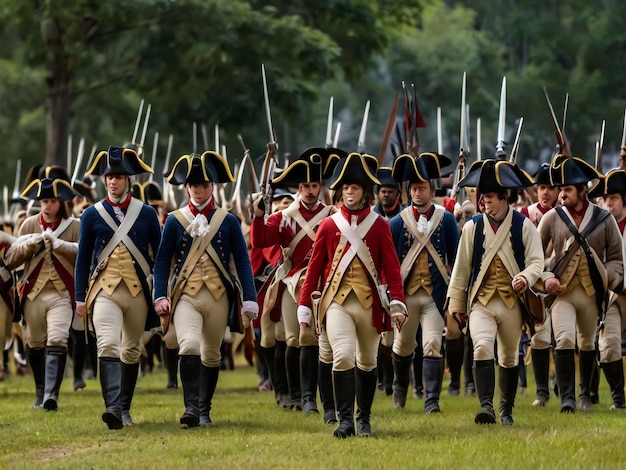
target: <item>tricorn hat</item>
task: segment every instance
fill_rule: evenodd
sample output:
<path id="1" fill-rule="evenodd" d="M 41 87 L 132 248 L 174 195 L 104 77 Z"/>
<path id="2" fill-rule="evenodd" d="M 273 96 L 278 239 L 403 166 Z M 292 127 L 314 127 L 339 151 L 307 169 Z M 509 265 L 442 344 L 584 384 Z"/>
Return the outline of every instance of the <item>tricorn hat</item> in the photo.
<path id="1" fill-rule="evenodd" d="M 61 179 L 68 182 L 71 182 L 70 178 L 66 169 L 60 166 L 56 165 L 49 165 L 43 166 L 39 169 L 39 179 L 49 178 L 53 180 L 57 179 Z"/>
<path id="2" fill-rule="evenodd" d="M 341 159 L 346 159 L 349 153 L 344 150 L 332 147 L 328 147 L 326 150 L 328 151 L 328 156 L 324 166 L 323 173 L 323 179 L 326 180 L 332 177 L 336 166 Z"/>
<path id="3" fill-rule="evenodd" d="M 143 185 L 144 197 L 144 201 L 148 204 L 153 206 L 157 206 L 164 205 L 163 195 L 160 187 L 157 182 L 151 181 L 146 181 Z"/>
<path id="4" fill-rule="evenodd" d="M 550 180 L 552 186 L 562 186 L 580 184 L 585 184 L 590 181 L 598 178 L 602 178 L 603 175 L 592 166 L 580 158 L 567 156 L 562 154 L 557 154 L 553 159 L 550 165 L 549 172 Z"/>
<path id="5" fill-rule="evenodd" d="M 483 194 L 494 192 L 501 192 L 507 189 L 520 189 L 534 185 L 533 178 L 513 162 L 491 159 L 473 161 L 467 174 L 459 183 L 459 187 L 477 187 L 479 192 Z"/>
<path id="6" fill-rule="evenodd" d="M 323 172 L 328 160 L 328 150 L 324 148 L 313 147 L 304 151 L 297 160 L 293 161 L 289 166 L 282 171 L 280 175 L 273 179 L 271 183 L 272 187 L 297 187 L 301 183 L 321 182 L 324 178 Z"/>
<path id="7" fill-rule="evenodd" d="M 153 173 L 152 168 L 142 161 L 135 150 L 128 148 L 110 146 L 107 151 L 102 151 L 96 156 L 92 165 L 85 173 L 96 175 L 134 175 L 146 172 Z"/>
<path id="8" fill-rule="evenodd" d="M 340 189 L 342 185 L 351 183 L 358 184 L 364 187 L 370 187 L 381 184 L 376 175 L 378 163 L 376 158 L 370 155 L 357 153 L 355 152 L 350 154 L 344 159 L 339 160 L 334 170 L 331 183 L 328 189 L 335 190 Z"/>
<path id="9" fill-rule="evenodd" d="M 602 197 L 611 194 L 617 194 L 626 195 L 626 170 L 618 169 L 612 169 L 603 177 L 593 189 L 589 191 L 589 197 Z"/>
<path id="10" fill-rule="evenodd" d="M 550 180 L 550 163 L 543 163 L 539 168 L 537 172 L 534 176 L 535 184 L 537 185 L 554 186 Z"/>
<path id="11" fill-rule="evenodd" d="M 173 185 L 192 184 L 201 184 L 206 182 L 217 183 L 226 183 L 235 181 L 227 162 L 221 155 L 213 151 L 206 151 L 201 155 L 194 154 L 181 156 L 168 173 L 166 177 L 169 183 Z"/>
<path id="12" fill-rule="evenodd" d="M 451 164 L 451 160 L 445 156 L 430 152 L 425 152 L 415 158 L 407 154 L 399 155 L 394 162 L 393 173 L 394 178 L 399 182 L 426 182 L 438 179 L 442 177 L 441 168 Z"/>
<path id="13" fill-rule="evenodd" d="M 379 167 L 376 173 L 376 177 L 380 180 L 380 187 L 386 186 L 390 186 L 398 188 L 400 183 L 394 179 L 392 175 L 392 168 L 388 167 Z"/>
<path id="14" fill-rule="evenodd" d="M 33 180 L 21 193 L 21 197 L 27 199 L 39 200 L 46 199 L 59 199 L 69 201 L 79 194 L 72 188 L 69 182 L 61 178 L 53 179 L 47 178 Z"/>
<path id="15" fill-rule="evenodd" d="M 141 182 L 136 181 L 131 184 L 130 189 L 130 193 L 132 197 L 139 200 L 143 202 L 145 202 L 143 187 Z"/>

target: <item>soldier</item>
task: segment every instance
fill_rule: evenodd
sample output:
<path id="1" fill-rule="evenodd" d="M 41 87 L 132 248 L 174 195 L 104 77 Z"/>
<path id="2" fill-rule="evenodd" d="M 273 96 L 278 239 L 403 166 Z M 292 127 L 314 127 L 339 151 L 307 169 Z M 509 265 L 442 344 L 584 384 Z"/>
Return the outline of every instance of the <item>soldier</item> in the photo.
<path id="1" fill-rule="evenodd" d="M 162 318 L 164 330 L 171 319 L 179 346 L 180 372 L 185 408 L 179 423 L 186 428 L 212 424 L 210 413 L 212 400 L 219 376 L 221 354 L 220 349 L 227 326 L 243 334 L 242 324 L 246 329 L 258 313 L 252 270 L 240 223 L 235 216 L 216 206 L 213 193 L 215 183 L 235 182 L 227 163 L 221 155 L 208 151 L 200 155 L 185 155 L 180 157 L 168 174 L 168 183 L 175 185 L 185 185 L 188 196 L 188 205 L 167 215 L 163 235 L 155 261 L 154 276 L 154 303 L 156 311 Z M 236 268 L 233 273 L 230 268 L 231 263 Z"/>
<path id="2" fill-rule="evenodd" d="M 384 167 L 380 167 L 376 173 L 376 177 L 380 180 L 381 184 L 377 186 L 377 203 L 373 210 L 388 220 L 390 220 L 402 211 L 402 206 L 400 198 L 400 186 L 396 180 L 392 177 L 392 168 Z"/>
<path id="3" fill-rule="evenodd" d="M 67 201 L 71 201 L 76 195 L 69 182 L 69 178 L 64 170 L 57 167 L 47 174 L 51 177 L 33 180 L 22 192 L 22 198 L 40 201 L 41 213 L 27 218 L 19 229 L 18 238 L 5 254 L 8 269 L 15 269 L 24 264 L 24 270 L 21 276 L 19 293 L 24 319 L 28 329 L 29 358 L 36 385 L 36 400 L 33 407 L 57 411 L 59 391 L 65 369 L 69 334 L 73 316 L 74 299 L 73 276 L 80 222 L 71 216 Z"/>
<path id="4" fill-rule="evenodd" d="M 396 180 L 408 183 L 412 205 L 391 220 L 390 225 L 397 254 L 401 264 L 401 272 L 409 314 L 408 320 L 401 331 L 395 331 L 392 356 L 395 375 L 393 397 L 394 406 L 402 409 L 405 405 L 409 382 L 409 375 L 413 352 L 416 346 L 416 331 L 421 324 L 423 344 L 423 378 L 426 396 L 424 411 L 428 414 L 440 412 L 439 401 L 443 375 L 442 337 L 445 326 L 445 302 L 449 273 L 454 262 L 459 239 L 459 234 L 455 217 L 442 206 L 432 203 L 435 191 L 432 181 L 441 178 L 441 168 L 451 163 L 447 157 L 432 153 L 423 153 L 416 159 L 406 154 L 398 157 L 394 164 L 393 175 Z"/>
<path id="5" fill-rule="evenodd" d="M 484 207 L 484 213 L 476 216 L 464 225 L 448 290 L 449 311 L 461 324 L 465 324 L 469 315 L 469 326 L 474 348 L 474 380 L 481 408 L 474 418 L 477 424 L 496 424 L 496 418 L 493 406 L 493 398 L 495 386 L 494 345 L 497 336 L 500 395 L 500 416 L 502 425 L 510 425 L 514 423 L 512 414 L 518 381 L 518 352 L 523 322 L 519 296 L 540 278 L 543 266 L 539 235 L 531 222 L 509 206 L 507 189 L 520 189 L 534 184 L 532 179 L 514 164 L 506 161 L 484 160 L 474 162 L 468 173 L 458 186 L 477 187 L 479 200 Z"/>
<path id="6" fill-rule="evenodd" d="M 297 301 L 310 258 L 316 231 L 321 221 L 331 214 L 332 206 L 326 206 L 320 200 L 323 184 L 325 166 L 329 159 L 328 150 L 320 148 L 309 148 L 276 178 L 272 182 L 272 186 L 291 187 L 298 187 L 296 200 L 286 209 L 274 213 L 265 220 L 264 213 L 258 206 L 260 198 L 254 203 L 254 217 L 251 228 L 251 245 L 256 248 L 263 248 L 278 245 L 282 248 L 283 254 L 282 261 L 274 272 L 264 296 L 262 327 L 266 332 L 271 311 L 279 307 L 284 323 L 287 343 L 285 356 L 287 377 L 292 405 L 306 413 L 318 413 L 316 401 L 318 377 L 318 341 L 310 324 L 301 329 L 297 315 Z"/>
<path id="7" fill-rule="evenodd" d="M 531 405 L 537 407 L 544 407 L 550 396 L 549 382 L 550 352 L 552 337 L 551 319 L 548 313 L 543 324 L 537 327 L 535 332 L 530 341 L 533 369 L 536 385 L 536 398 Z M 549 174 L 550 163 L 543 163 L 535 177 L 537 189 L 538 202 L 526 207 L 522 207 L 520 212 L 531 220 L 537 227 L 542 217 L 557 204 L 559 189 L 551 184 Z"/>
<path id="8" fill-rule="evenodd" d="M 394 252 L 389 226 L 381 217 L 369 208 L 374 199 L 372 187 L 380 182 L 375 178 L 376 159 L 356 153 L 352 153 L 337 164 L 330 189 L 339 191 L 342 203 L 338 212 L 324 220 L 318 229 L 306 278 L 301 291 L 298 310 L 300 324 L 313 325 L 313 307 L 317 310 L 315 318 L 318 331 L 325 330 L 332 350 L 335 399 L 340 421 L 333 434 L 339 439 L 354 435 L 354 402 L 356 393 L 357 406 L 357 433 L 361 436 L 371 435 L 370 414 L 376 388 L 376 361 L 380 332 L 390 330 L 390 319 L 400 327 L 407 317 L 398 259 Z M 384 304 L 390 309 L 390 316 L 384 315 Z M 371 170 L 365 159 L 374 160 Z M 388 285 L 391 302 L 387 296 L 386 281 Z M 324 292 L 315 291 L 324 285 Z M 315 292 L 315 305 L 312 296 Z"/>
<path id="9" fill-rule="evenodd" d="M 97 155 L 88 173 L 102 176 L 107 193 L 104 199 L 85 210 L 81 218 L 81 226 L 75 274 L 77 312 L 81 317 L 89 314 L 96 334 L 99 363 L 99 372 L 105 408 L 102 419 L 110 429 L 120 429 L 133 424 L 130 409 L 138 375 L 141 352 L 141 341 L 144 330 L 158 325 L 158 320 L 152 308 L 149 283 L 153 262 L 152 253 L 157 253 L 160 237 L 160 226 L 154 208 L 130 196 L 131 175 L 152 171 L 132 149 L 112 146 Z"/>
<path id="10" fill-rule="evenodd" d="M 3 230 L 0 230 L 0 329 L 0 344 L 4 350 L 6 340 L 11 338 L 11 332 L 13 319 L 14 301 L 14 279 L 13 274 L 6 266 L 4 255 L 6 251 L 15 240 L 16 238 Z M 0 382 L 8 372 L 3 360 L 0 360 Z"/>
<path id="11" fill-rule="evenodd" d="M 623 260 L 621 235 L 614 217 L 610 217 L 610 213 L 589 201 L 587 183 L 602 176 L 595 168 L 578 158 L 557 154 L 550 165 L 550 178 L 553 185 L 560 187 L 559 199 L 562 206 L 544 215 L 538 227 L 546 259 L 545 290 L 555 298 L 551 306 L 552 325 L 556 342 L 555 361 L 562 413 L 572 413 L 576 410 L 574 353 L 578 344 L 581 391 L 578 402 L 579 410 L 591 411 L 590 390 L 593 370 L 596 359 L 595 343 L 597 322 L 603 323 L 603 353 L 601 359 L 615 361 L 621 357 L 621 344 L 612 340 L 621 336 L 619 313 L 614 309 L 610 309 L 604 322 L 608 291 L 621 289 L 623 281 Z M 613 382 L 612 391 L 617 387 Z"/>

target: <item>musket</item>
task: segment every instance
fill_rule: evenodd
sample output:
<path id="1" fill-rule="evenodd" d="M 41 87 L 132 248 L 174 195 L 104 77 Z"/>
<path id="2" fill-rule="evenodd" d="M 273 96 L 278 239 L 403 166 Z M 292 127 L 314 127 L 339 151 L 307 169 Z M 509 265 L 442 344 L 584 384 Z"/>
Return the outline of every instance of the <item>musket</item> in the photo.
<path id="1" fill-rule="evenodd" d="M 336 148 L 337 148 L 341 129 L 341 122 L 338 122 L 336 128 L 335 134 L 333 140 L 333 147 Z"/>
<path id="2" fill-rule="evenodd" d="M 154 170 L 156 164 L 156 160 L 158 143 L 159 133 L 155 132 L 153 144 L 152 155 L 150 167 Z M 153 182 L 154 173 L 154 172 L 149 174 L 149 181 Z"/>
<path id="3" fill-rule="evenodd" d="M 605 132 L 605 119 L 602 122 L 600 138 L 596 143 L 595 165 L 596 169 L 601 173 L 603 173 L 602 166 L 602 150 L 604 142 Z"/>
<path id="4" fill-rule="evenodd" d="M 459 182 L 465 177 L 467 162 L 470 155 L 469 148 L 468 125 L 466 101 L 466 71 L 463 75 L 462 90 L 461 117 L 460 142 L 460 146 L 459 157 L 455 173 L 453 186 L 451 192 L 451 198 L 455 199 L 458 202 L 460 202 L 459 191 Z"/>
<path id="5" fill-rule="evenodd" d="M 370 106 L 370 99 L 366 103 L 363 118 L 361 127 L 358 139 L 357 147 L 357 151 L 360 153 L 364 152 L 365 148 L 365 138 L 368 119 Z"/>
<path id="6" fill-rule="evenodd" d="M 557 141 L 557 152 L 567 156 L 571 156 L 571 151 L 568 144 L 564 134 L 559 125 L 555 115 L 553 107 L 549 98 L 548 93 L 545 87 L 543 88 L 549 110 L 552 121 L 553 128 Z"/>
<path id="7" fill-rule="evenodd" d="M 274 129 L 272 124 L 268 88 L 264 64 L 262 64 L 262 74 L 264 97 L 264 101 L 269 133 L 269 141 L 267 145 L 267 152 L 263 164 L 261 175 L 261 191 L 263 195 L 264 211 L 268 216 L 271 211 L 271 205 L 272 193 L 271 182 L 274 176 L 275 169 L 278 163 L 277 156 L 278 145 L 276 139 Z"/>
<path id="8" fill-rule="evenodd" d="M 13 199 L 19 199 L 20 195 L 20 186 L 21 164 L 21 159 L 18 159 L 16 163 L 16 171 L 14 188 L 13 193 Z"/>
<path id="9" fill-rule="evenodd" d="M 384 166 L 385 157 L 386 157 L 387 150 L 396 119 L 397 109 L 399 101 L 399 97 L 400 96 L 396 95 L 392 108 L 391 112 L 388 119 L 385 131 L 381 145 L 378 157 L 378 163 L 379 167 Z"/>
<path id="10" fill-rule="evenodd" d="M 506 153 L 504 149 L 505 145 L 505 129 L 506 107 L 506 77 L 503 77 L 502 82 L 500 101 L 499 115 L 497 136 L 496 151 L 495 155 L 496 159 L 502 160 L 506 157 Z"/>
<path id="11" fill-rule="evenodd" d="M 327 148 L 332 147 L 333 145 L 332 133 L 333 115 L 333 103 L 334 99 L 331 95 L 330 100 L 327 122 L 326 137 L 325 143 Z"/>
<path id="12" fill-rule="evenodd" d="M 144 99 L 142 99 L 140 103 L 139 111 L 138 112 L 131 142 L 133 144 L 135 144 L 139 127 L 142 115 L 143 107 L 144 103 Z"/>
<path id="13" fill-rule="evenodd" d="M 81 138 L 79 145 L 78 151 L 77 158 L 74 169 L 71 179 L 71 185 L 73 186 L 77 178 L 79 170 L 81 166 L 84 155 L 84 151 L 85 139 Z"/>
<path id="14" fill-rule="evenodd" d="M 523 123 L 523 117 L 520 117 L 517 130 L 516 135 L 510 155 L 509 160 L 509 162 L 514 163 L 516 163 L 516 160 L 519 149 L 521 132 Z"/>

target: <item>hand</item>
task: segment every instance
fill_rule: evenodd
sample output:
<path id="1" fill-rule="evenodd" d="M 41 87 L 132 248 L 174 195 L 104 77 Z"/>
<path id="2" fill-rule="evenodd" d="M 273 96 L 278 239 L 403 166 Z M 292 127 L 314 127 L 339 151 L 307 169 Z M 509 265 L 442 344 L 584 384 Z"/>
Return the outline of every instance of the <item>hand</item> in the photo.
<path id="1" fill-rule="evenodd" d="M 170 301 L 166 298 L 158 299 L 156 303 L 155 301 L 154 307 L 156 312 L 159 316 L 165 316 L 170 314 L 171 312 L 171 305 Z"/>
<path id="2" fill-rule="evenodd" d="M 562 285 L 557 278 L 549 278 L 544 281 L 545 288 L 548 293 L 552 295 L 558 296 L 565 292 L 567 285 Z"/>
<path id="3" fill-rule="evenodd" d="M 245 329 L 249 328 L 251 324 L 252 321 L 255 317 L 256 316 L 254 312 L 246 311 L 242 311 L 241 314 L 242 321 L 244 328 Z"/>
<path id="4" fill-rule="evenodd" d="M 521 275 L 518 275 L 513 278 L 512 282 L 512 286 L 515 291 L 520 294 L 524 292 L 528 287 L 528 283 L 525 277 Z"/>
<path id="5" fill-rule="evenodd" d="M 28 246 L 36 246 L 43 242 L 43 236 L 40 232 L 39 234 L 34 234 L 29 237 L 26 242 Z"/>
<path id="6" fill-rule="evenodd" d="M 77 301 L 75 311 L 78 316 L 83 317 L 86 315 L 86 306 L 85 302 Z"/>
<path id="7" fill-rule="evenodd" d="M 259 206 L 263 200 L 263 196 L 259 196 L 253 203 L 253 212 L 255 217 L 263 217 L 265 214 L 264 210 L 262 210 Z"/>
<path id="8" fill-rule="evenodd" d="M 459 325 L 459 329 L 462 330 L 466 327 L 468 319 L 468 317 L 466 313 L 462 312 L 455 312 L 451 314 L 454 319 L 458 324 Z"/>
<path id="9" fill-rule="evenodd" d="M 392 321 L 398 330 L 399 332 L 408 318 L 408 314 L 403 304 L 392 304 L 390 307 L 390 316 Z"/>

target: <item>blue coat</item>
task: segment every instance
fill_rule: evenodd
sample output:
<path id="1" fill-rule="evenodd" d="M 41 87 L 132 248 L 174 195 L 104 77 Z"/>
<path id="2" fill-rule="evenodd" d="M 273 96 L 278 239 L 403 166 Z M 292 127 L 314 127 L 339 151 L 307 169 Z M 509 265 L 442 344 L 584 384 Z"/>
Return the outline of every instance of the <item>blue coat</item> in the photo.
<path id="1" fill-rule="evenodd" d="M 243 292 L 243 301 L 257 301 L 256 292 L 253 279 L 251 264 L 245 240 L 242 233 L 239 220 L 233 215 L 228 213 L 220 228 L 210 242 L 228 272 L 230 258 L 232 254 L 237 273 Z M 154 300 L 163 297 L 168 297 L 168 285 L 172 263 L 181 266 L 188 255 L 192 242 L 192 238 L 175 216 L 170 214 L 167 218 L 164 227 L 162 239 L 155 259 L 154 274 Z M 222 279 L 223 285 L 227 287 L 233 282 L 229 279 Z M 215 212 L 214 209 L 209 215 L 209 224 Z M 229 292 L 231 303 L 233 293 Z"/>
<path id="2" fill-rule="evenodd" d="M 442 219 L 439 225 L 434 231 L 430 239 L 431 243 L 444 261 L 444 265 L 453 266 L 455 261 L 459 241 L 460 237 L 456 220 L 450 212 L 445 211 Z M 400 263 L 402 263 L 414 241 L 414 238 L 405 226 L 400 213 L 390 220 L 390 226 L 395 247 Z M 433 286 L 433 298 L 440 312 L 444 314 L 444 307 L 447 291 L 447 286 L 429 252 L 428 257 L 428 264 Z"/>
<path id="3" fill-rule="evenodd" d="M 75 268 L 76 301 L 84 302 L 88 287 L 90 278 L 97 264 L 98 257 L 115 232 L 102 218 L 95 207 L 91 206 L 86 209 L 81 217 L 79 244 Z M 161 230 L 156 211 L 150 206 L 144 203 L 139 215 L 130 230 L 128 235 L 152 268 L 153 258 L 150 253 L 156 253 L 159 245 Z M 135 268 L 150 310 L 152 306 L 152 300 L 150 296 L 150 287 L 138 263 L 135 263 Z M 102 202 L 105 209 L 115 221 L 115 214 L 110 204 L 104 200 Z"/>

